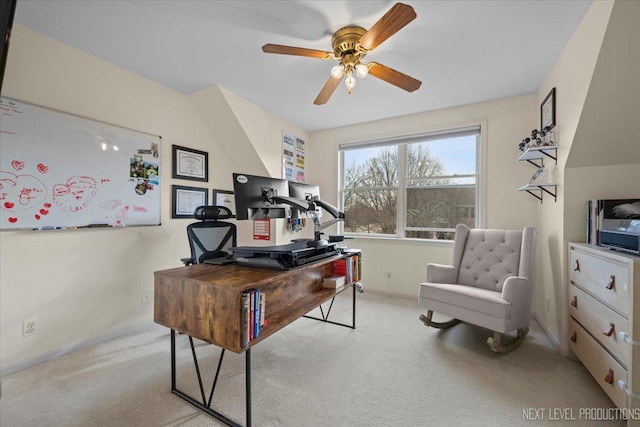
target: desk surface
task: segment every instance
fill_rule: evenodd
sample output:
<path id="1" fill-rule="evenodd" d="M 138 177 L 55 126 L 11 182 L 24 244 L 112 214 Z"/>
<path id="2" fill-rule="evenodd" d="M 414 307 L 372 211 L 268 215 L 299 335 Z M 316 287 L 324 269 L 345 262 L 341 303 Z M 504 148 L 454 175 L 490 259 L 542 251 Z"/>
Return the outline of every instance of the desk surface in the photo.
<path id="1" fill-rule="evenodd" d="M 332 262 L 345 256 L 339 255 L 286 271 L 264 269 L 234 265 L 219 266 L 206 264 L 199 264 L 155 272 L 154 317 L 155 322 L 218 346 L 239 353 L 254 345 L 334 296 L 346 288 L 337 291 L 323 288 L 322 279 L 333 274 Z M 242 347 L 242 291 L 256 288 L 265 294 L 265 317 L 268 323 L 258 338 L 250 342 L 248 347 Z"/>

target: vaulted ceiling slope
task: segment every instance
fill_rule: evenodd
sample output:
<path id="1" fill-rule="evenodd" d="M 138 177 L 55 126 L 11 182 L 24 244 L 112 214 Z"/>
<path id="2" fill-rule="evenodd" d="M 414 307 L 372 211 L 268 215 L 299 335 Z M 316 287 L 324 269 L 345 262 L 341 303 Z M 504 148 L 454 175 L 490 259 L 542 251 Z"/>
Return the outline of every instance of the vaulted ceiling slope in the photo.
<path id="1" fill-rule="evenodd" d="M 594 71 L 567 161 L 566 168 L 640 163 L 640 139 L 638 129 L 640 114 L 640 81 L 637 74 L 640 69 L 640 49 L 637 44 L 640 39 L 640 1 L 617 1 L 614 5 Z M 558 102 L 561 102 L 561 94 L 558 94 Z M 640 169 L 638 181 L 640 185 Z"/>
<path id="2" fill-rule="evenodd" d="M 330 49 L 332 34 L 341 27 L 351 24 L 369 28 L 394 5 L 395 1 L 292 1 L 90 0 L 18 0 L 15 21 L 29 28 L 183 93 L 189 94 L 218 85 L 308 131 L 313 131 L 536 92 L 589 7 L 591 0 L 463 1 L 403 1 L 415 9 L 417 18 L 377 48 L 365 59 L 387 65 L 422 81 L 422 87 L 411 94 L 370 76 L 359 81 L 350 96 L 342 85 L 324 106 L 313 105 L 313 100 L 326 81 L 334 62 L 286 55 L 269 55 L 262 52 L 260 46 L 270 43 L 324 50 Z"/>

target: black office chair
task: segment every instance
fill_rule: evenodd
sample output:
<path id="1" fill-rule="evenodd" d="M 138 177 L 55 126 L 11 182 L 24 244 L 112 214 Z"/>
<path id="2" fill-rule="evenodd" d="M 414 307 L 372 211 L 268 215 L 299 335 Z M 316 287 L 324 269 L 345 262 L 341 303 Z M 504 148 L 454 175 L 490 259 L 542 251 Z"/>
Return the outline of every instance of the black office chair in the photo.
<path id="1" fill-rule="evenodd" d="M 237 246 L 236 239 L 236 225 L 222 220 L 235 217 L 229 209 L 223 206 L 198 206 L 194 212 L 194 218 L 200 220 L 187 226 L 187 232 L 191 253 L 191 257 L 181 259 L 185 266 L 202 263 L 208 259 L 226 257 L 231 253 L 229 248 Z"/>

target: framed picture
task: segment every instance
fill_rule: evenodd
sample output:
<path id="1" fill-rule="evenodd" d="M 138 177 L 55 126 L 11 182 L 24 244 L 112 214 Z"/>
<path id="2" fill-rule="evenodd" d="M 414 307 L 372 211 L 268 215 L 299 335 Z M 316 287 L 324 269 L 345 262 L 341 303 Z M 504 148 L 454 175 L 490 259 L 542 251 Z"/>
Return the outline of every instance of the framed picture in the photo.
<path id="1" fill-rule="evenodd" d="M 545 98 L 540 107 L 541 117 L 541 124 L 540 128 L 541 130 L 548 126 L 555 126 L 556 122 L 555 111 L 555 96 L 556 88 L 553 88 L 550 92 Z"/>
<path id="2" fill-rule="evenodd" d="M 176 185 L 172 185 L 172 218 L 193 218 L 194 212 L 197 207 L 208 205 L 208 188 L 203 188 L 182 186 Z"/>
<path id="3" fill-rule="evenodd" d="M 213 189 L 212 204 L 216 206 L 223 206 L 228 208 L 235 216 L 235 199 L 233 191 L 221 190 Z"/>
<path id="4" fill-rule="evenodd" d="M 208 182 L 208 153 L 206 152 L 192 149 L 175 145 L 172 145 L 173 157 L 172 178 L 201 181 L 204 182 Z"/>

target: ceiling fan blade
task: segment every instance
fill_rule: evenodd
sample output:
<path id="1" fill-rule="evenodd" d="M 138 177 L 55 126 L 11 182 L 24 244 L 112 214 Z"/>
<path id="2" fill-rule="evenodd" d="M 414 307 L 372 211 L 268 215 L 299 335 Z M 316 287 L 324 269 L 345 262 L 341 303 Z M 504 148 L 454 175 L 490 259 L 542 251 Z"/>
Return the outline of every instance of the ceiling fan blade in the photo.
<path id="1" fill-rule="evenodd" d="M 421 81 L 413 78 L 405 74 L 386 66 L 375 62 L 368 63 L 369 70 L 369 74 L 375 77 L 385 81 L 409 92 L 412 92 L 418 89 L 421 85 Z"/>
<path id="2" fill-rule="evenodd" d="M 369 29 L 359 40 L 359 44 L 363 49 L 371 50 L 375 48 L 416 18 L 417 15 L 412 7 L 408 5 L 400 3 L 396 3 L 392 8 Z"/>
<path id="3" fill-rule="evenodd" d="M 328 80 L 314 101 L 314 105 L 321 105 L 326 103 L 332 95 L 340 83 L 342 79 L 341 78 L 337 79 L 330 76 Z"/>
<path id="4" fill-rule="evenodd" d="M 300 56 L 317 58 L 324 59 L 333 59 L 334 57 L 333 53 L 329 52 L 311 49 L 296 47 L 287 46 L 274 44 L 265 44 L 262 48 L 263 52 L 267 53 L 282 54 Z"/>

